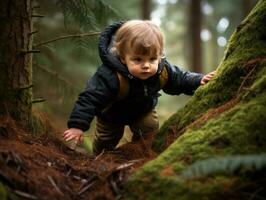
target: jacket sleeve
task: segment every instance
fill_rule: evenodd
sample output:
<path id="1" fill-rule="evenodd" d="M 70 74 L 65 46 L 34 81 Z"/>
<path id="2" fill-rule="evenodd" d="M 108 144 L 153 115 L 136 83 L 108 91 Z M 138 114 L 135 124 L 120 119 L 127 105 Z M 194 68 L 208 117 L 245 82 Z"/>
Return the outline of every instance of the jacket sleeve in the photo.
<path id="1" fill-rule="evenodd" d="M 85 90 L 79 94 L 78 100 L 76 101 L 73 109 L 67 124 L 69 128 L 78 128 L 84 131 L 89 130 L 90 124 L 94 117 L 96 115 L 110 103 L 116 96 L 118 92 L 118 85 L 119 83 L 116 74 L 110 70 L 105 70 L 101 67 L 93 76 L 87 83 Z"/>
<path id="2" fill-rule="evenodd" d="M 195 73 L 187 71 L 184 71 L 177 67 L 178 66 L 173 66 L 171 65 L 167 62 L 165 66 L 167 68 L 168 74 L 168 80 L 166 85 L 164 86 L 163 91 L 168 94 L 174 95 L 178 95 L 182 93 L 189 95 L 193 95 L 195 90 L 200 86 L 200 82 L 204 75 L 199 73 Z"/>

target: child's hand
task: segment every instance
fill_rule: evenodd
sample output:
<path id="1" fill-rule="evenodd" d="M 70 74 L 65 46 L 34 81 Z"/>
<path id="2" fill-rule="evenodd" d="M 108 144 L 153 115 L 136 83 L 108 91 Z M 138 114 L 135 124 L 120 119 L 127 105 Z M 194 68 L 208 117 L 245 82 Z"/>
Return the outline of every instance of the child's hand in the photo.
<path id="1" fill-rule="evenodd" d="M 200 83 L 201 85 L 205 85 L 207 83 L 216 75 L 216 71 L 212 71 L 214 72 L 211 72 L 203 77 Z"/>
<path id="2" fill-rule="evenodd" d="M 83 131 L 79 129 L 75 128 L 71 128 L 67 130 L 66 130 L 63 135 L 63 137 L 65 141 L 69 141 L 74 139 L 77 144 L 81 144 L 83 141 Z"/>

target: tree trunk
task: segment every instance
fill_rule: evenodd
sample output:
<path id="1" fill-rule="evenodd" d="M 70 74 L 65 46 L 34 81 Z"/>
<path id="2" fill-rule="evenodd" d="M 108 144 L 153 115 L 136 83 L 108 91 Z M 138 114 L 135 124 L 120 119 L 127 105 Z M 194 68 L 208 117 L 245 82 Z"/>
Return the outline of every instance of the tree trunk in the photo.
<path id="1" fill-rule="evenodd" d="M 150 20 L 151 8 L 151 1 L 149 0 L 141 0 L 141 16 L 143 20 Z"/>
<path id="2" fill-rule="evenodd" d="M 31 120 L 32 88 L 32 34 L 31 36 L 32 28 L 32 21 L 31 0 L 0 0 L 0 25 L 1 29 L 0 34 L 0 103 L 0 115 L 3 116 L 8 114 L 20 123 L 27 128 Z"/>
<path id="3" fill-rule="evenodd" d="M 146 164 L 135 174 L 129 179 L 126 188 L 128 199 L 179 199 L 183 200 L 206 199 L 222 200 L 227 199 L 262 199 L 266 194 L 265 181 L 266 145 L 266 49 L 266 0 L 260 0 L 248 16 L 236 29 L 231 37 L 223 59 L 218 69 L 216 77 L 204 86 L 198 89 L 185 107 L 173 115 L 161 128 L 156 137 L 153 149 L 160 153 L 156 159 Z M 223 162 L 217 158 L 224 158 Z"/>
<path id="4" fill-rule="evenodd" d="M 191 0 L 190 3 L 190 21 L 189 30 L 191 37 L 191 58 L 190 60 L 191 70 L 195 72 L 202 72 L 202 63 L 201 58 L 202 60 L 201 41 L 200 35 L 201 31 L 201 6 L 201 0 Z"/>
<path id="5" fill-rule="evenodd" d="M 212 35 L 211 42 L 210 40 L 211 44 L 211 64 L 213 69 L 214 67 L 218 66 L 218 62 L 219 62 L 218 58 L 219 56 L 218 57 L 219 51 L 219 47 L 217 43 L 217 40 L 218 36 L 216 27 L 213 27 L 211 31 Z"/>

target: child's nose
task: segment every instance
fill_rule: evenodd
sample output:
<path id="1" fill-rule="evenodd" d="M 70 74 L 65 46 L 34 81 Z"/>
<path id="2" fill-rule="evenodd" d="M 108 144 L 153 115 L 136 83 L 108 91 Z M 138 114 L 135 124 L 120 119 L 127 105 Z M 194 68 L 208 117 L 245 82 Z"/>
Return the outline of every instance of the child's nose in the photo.
<path id="1" fill-rule="evenodd" d="M 143 66 L 142 67 L 143 69 L 147 69 L 150 68 L 150 63 L 148 62 L 144 62 Z"/>

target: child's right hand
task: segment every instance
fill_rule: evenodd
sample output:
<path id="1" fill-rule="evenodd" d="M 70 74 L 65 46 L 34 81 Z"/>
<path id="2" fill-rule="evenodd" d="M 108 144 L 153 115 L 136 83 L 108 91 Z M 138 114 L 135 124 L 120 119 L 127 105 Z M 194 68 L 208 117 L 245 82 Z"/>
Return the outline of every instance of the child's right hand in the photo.
<path id="1" fill-rule="evenodd" d="M 212 78 L 216 75 L 217 71 L 215 71 L 217 70 L 213 71 L 209 73 L 203 77 L 200 83 L 201 85 L 205 85 L 207 83 L 212 79 L 214 79 Z"/>
<path id="2" fill-rule="evenodd" d="M 66 130 L 63 135 L 63 137 L 65 141 L 69 141 L 74 139 L 77 144 L 81 144 L 83 141 L 83 131 L 79 129 L 75 128 L 69 128 L 71 129 Z"/>

